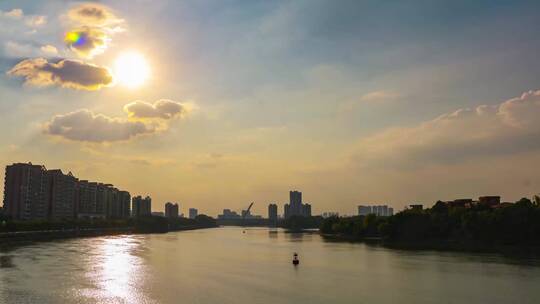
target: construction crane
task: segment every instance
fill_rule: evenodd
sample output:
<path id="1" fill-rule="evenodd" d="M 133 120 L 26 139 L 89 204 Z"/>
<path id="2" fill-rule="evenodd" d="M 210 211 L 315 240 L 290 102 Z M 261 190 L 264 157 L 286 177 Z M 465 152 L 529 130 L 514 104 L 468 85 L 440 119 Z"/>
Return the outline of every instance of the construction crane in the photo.
<path id="1" fill-rule="evenodd" d="M 242 213 L 242 226 L 245 226 L 245 220 L 246 216 L 250 214 L 250 210 L 252 207 L 254 203 L 253 201 L 251 204 L 250 202 L 250 204 L 246 210 L 242 210 L 241 215 Z"/>

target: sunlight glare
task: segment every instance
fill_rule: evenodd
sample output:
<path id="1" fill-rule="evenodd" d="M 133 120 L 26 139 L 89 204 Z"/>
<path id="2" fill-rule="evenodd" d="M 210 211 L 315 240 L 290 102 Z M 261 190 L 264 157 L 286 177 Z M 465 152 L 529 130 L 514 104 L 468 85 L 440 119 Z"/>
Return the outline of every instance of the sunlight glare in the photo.
<path id="1" fill-rule="evenodd" d="M 119 83 L 128 87 L 132 88 L 140 86 L 145 83 L 149 76 L 150 72 L 149 66 L 144 56 L 137 52 L 131 52 L 127 53 L 123 53 L 116 59 L 114 67 L 114 75 L 116 79 Z"/>

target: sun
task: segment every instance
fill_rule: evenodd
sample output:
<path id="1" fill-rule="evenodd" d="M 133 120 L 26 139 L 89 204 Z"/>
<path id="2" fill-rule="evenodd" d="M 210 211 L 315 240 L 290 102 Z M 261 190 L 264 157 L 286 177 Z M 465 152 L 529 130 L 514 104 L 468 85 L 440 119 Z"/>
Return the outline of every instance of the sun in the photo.
<path id="1" fill-rule="evenodd" d="M 149 78 L 150 70 L 149 66 L 144 56 L 137 52 L 127 52 L 118 56 L 115 62 L 113 71 L 115 78 L 118 83 L 126 86 L 132 88 L 138 87 L 144 84 L 147 80 Z"/>

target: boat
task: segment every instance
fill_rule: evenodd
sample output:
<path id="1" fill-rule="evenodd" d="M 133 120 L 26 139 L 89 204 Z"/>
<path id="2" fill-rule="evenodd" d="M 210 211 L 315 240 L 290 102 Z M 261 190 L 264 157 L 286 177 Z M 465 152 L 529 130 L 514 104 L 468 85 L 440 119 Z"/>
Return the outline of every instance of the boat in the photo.
<path id="1" fill-rule="evenodd" d="M 299 264 L 298 254 L 296 253 L 294 253 L 292 262 L 295 266 Z"/>

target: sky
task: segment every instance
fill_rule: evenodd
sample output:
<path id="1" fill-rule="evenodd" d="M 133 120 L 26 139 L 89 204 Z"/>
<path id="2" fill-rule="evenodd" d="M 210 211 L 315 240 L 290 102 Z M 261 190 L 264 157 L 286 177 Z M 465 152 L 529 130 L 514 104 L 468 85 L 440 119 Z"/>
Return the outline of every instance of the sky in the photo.
<path id="1" fill-rule="evenodd" d="M 266 215 L 268 202 L 278 202 L 280 214 L 291 190 L 300 190 L 315 214 L 330 211 L 354 215 L 358 204 L 386 204 L 400 210 L 410 203 L 432 204 L 436 201 L 501 194 L 503 201 L 514 201 L 540 192 L 540 60 L 540 22 L 538 1 L 328 1 L 312 0 L 280 1 L 164 1 L 136 0 L 88 2 L 0 0 L 0 165 L 29 161 L 73 173 L 77 178 L 110 183 L 135 195 L 151 195 L 153 211 L 161 211 L 166 201 L 179 202 L 182 214 L 192 207 L 214 217 L 225 208 L 241 210 L 254 201 L 253 213 Z"/>

